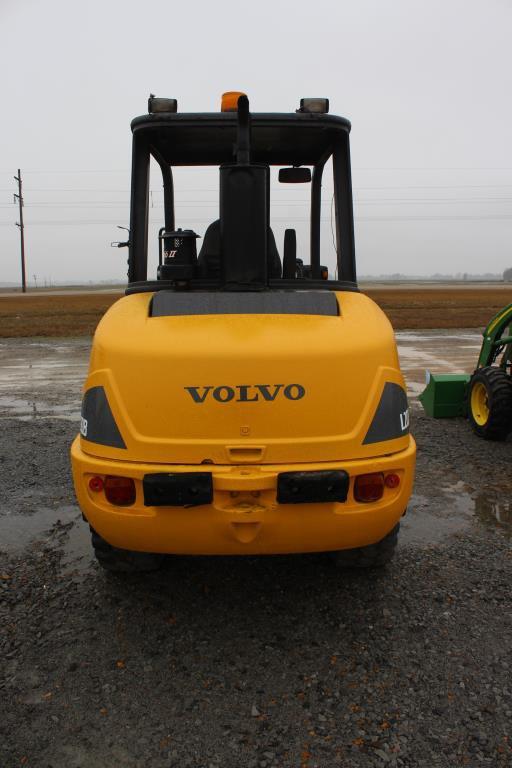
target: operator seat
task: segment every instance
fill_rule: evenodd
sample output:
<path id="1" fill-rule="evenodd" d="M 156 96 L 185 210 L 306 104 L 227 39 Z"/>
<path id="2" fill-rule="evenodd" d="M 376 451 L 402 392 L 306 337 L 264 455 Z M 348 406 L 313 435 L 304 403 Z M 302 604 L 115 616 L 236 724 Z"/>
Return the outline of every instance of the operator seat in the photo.
<path id="1" fill-rule="evenodd" d="M 200 276 L 204 278 L 213 279 L 220 279 L 221 275 L 221 256 L 220 233 L 220 218 L 210 224 L 206 230 L 198 257 L 198 264 Z M 269 226 L 268 251 L 267 261 L 268 275 L 271 278 L 280 278 L 282 274 L 281 260 L 278 252 L 274 235 L 271 228 Z"/>

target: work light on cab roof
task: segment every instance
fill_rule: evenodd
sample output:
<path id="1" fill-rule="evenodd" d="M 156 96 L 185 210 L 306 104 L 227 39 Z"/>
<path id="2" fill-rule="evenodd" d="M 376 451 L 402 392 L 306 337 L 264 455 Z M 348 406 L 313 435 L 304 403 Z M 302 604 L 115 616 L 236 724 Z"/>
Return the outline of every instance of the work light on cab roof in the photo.
<path id="1" fill-rule="evenodd" d="M 172 114 L 177 112 L 178 103 L 176 99 L 157 97 L 151 93 L 148 102 L 148 114 Z M 329 99 L 325 98 L 309 97 L 300 99 L 300 106 L 297 113 L 325 114 L 329 112 Z M 228 91 L 222 94 L 221 101 L 221 112 L 236 112 L 238 109 L 238 104 L 239 98 L 247 95 L 241 91 Z"/>
<path id="2" fill-rule="evenodd" d="M 177 112 L 178 103 L 176 99 L 156 97 L 151 93 L 148 102 L 148 113 L 153 114 L 162 113 L 173 114 Z"/>

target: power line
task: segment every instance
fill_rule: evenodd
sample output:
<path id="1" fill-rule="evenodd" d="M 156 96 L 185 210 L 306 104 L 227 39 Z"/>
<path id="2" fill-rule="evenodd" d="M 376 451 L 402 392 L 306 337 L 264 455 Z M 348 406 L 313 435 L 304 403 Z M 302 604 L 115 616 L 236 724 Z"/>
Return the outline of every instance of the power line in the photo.
<path id="1" fill-rule="evenodd" d="M 114 193 L 129 193 L 129 189 L 128 187 L 120 189 L 111 189 L 100 187 L 93 187 L 71 188 L 67 187 L 63 188 L 51 187 L 25 187 L 26 190 L 32 193 L 35 192 L 91 192 Z M 8 189 L 0 189 L 0 192 L 8 192 Z"/>
<path id="2" fill-rule="evenodd" d="M 469 206 L 510 205 L 512 197 L 494 197 L 492 198 L 460 198 L 456 199 L 430 198 L 404 199 L 399 198 L 355 200 L 354 205 L 356 209 L 360 207 L 378 207 L 383 208 L 402 207 L 436 207 Z M 84 212 L 96 210 L 111 210 L 128 211 L 128 205 L 126 201 L 100 201 L 96 202 L 84 201 L 76 201 L 71 203 L 66 201 L 32 203 L 26 205 L 29 209 L 51 211 L 58 208 L 61 212 L 79 210 Z M 176 202 L 177 211 L 192 209 L 198 210 L 203 209 L 209 210 L 218 208 L 218 201 L 214 200 L 194 200 Z M 304 209 L 309 206 L 309 201 L 296 201 L 274 200 L 271 206 L 271 210 L 288 209 Z M 158 202 L 150 207 L 155 211 L 162 211 L 164 207 L 163 203 Z M 11 204 L 0 204 L 0 209 L 11 209 Z"/>
<path id="3" fill-rule="evenodd" d="M 355 216 L 355 221 L 378 222 L 437 221 L 493 221 L 497 220 L 512 221 L 512 214 L 492 214 L 486 215 L 414 216 Z M 70 225 L 74 226 L 111 225 L 118 223 L 119 218 L 114 219 L 89 219 L 32 221 L 30 226 L 66 226 Z M 271 217 L 271 222 L 302 222 L 306 223 L 310 221 L 309 217 L 277 217 Z M 184 223 L 196 223 L 211 222 L 211 217 L 205 218 L 197 217 L 191 218 L 185 217 L 180 220 Z M 0 226 L 12 226 L 12 222 L 0 222 Z M 321 217 L 322 222 L 329 222 L 329 217 Z M 157 220 L 151 223 L 157 225 Z"/>
<path id="4" fill-rule="evenodd" d="M 512 187 L 512 184 L 445 184 L 441 185 L 393 185 L 371 186 L 355 186 L 354 189 L 375 190 L 402 189 L 459 189 L 482 188 L 501 188 Z"/>
<path id="5" fill-rule="evenodd" d="M 413 189 L 423 190 L 434 189 L 489 189 L 512 188 L 512 183 L 510 184 L 454 184 L 432 185 L 392 185 L 354 186 L 353 191 L 356 193 L 361 190 L 368 191 L 408 190 Z M 25 187 L 25 189 L 31 193 L 79 193 L 125 194 L 129 197 L 130 191 L 128 187 L 121 189 L 116 189 L 100 187 L 82 187 L 78 188 L 46 187 Z M 190 193 L 219 193 L 218 188 L 188 187 L 181 192 Z M 273 194 L 289 191 L 278 187 L 273 187 Z M 163 194 L 162 189 L 152 189 L 153 194 Z M 12 191 L 7 188 L 1 188 L 0 192 L 10 193 Z M 327 184 L 324 189 L 328 189 Z"/>
<path id="6" fill-rule="evenodd" d="M 442 172 L 448 171 L 463 172 L 512 172 L 512 166 L 383 166 L 379 167 L 375 166 L 360 166 L 354 165 L 352 171 L 365 172 Z M 107 169 L 103 168 L 97 169 L 68 169 L 35 169 L 23 171 L 25 175 L 37 175 L 41 174 L 52 175 L 83 174 L 88 174 L 92 173 L 105 174 L 130 173 L 130 167 L 125 168 Z M 218 166 L 172 166 L 178 171 L 185 167 L 189 171 L 203 171 L 205 168 L 212 169 Z M 10 169 L 0 169 L 0 172 L 8 173 Z"/>
<path id="7" fill-rule="evenodd" d="M 453 198 L 428 198 L 424 197 L 412 198 L 355 198 L 354 202 L 358 204 L 385 205 L 403 204 L 413 205 L 428 204 L 441 205 L 446 203 L 451 204 L 462 204 L 469 203 L 473 204 L 490 203 L 505 203 L 512 202 L 512 197 L 498 196 L 484 197 L 467 198 L 463 197 Z M 59 207 L 67 208 L 76 207 L 84 207 L 89 208 L 111 206 L 128 206 L 129 200 L 76 200 L 72 201 L 62 200 L 55 201 L 37 201 L 26 205 L 32 208 L 40 207 L 44 208 Z M 218 205 L 218 199 L 199 199 L 195 198 L 190 200 L 176 200 L 176 206 Z M 271 206 L 305 206 L 310 204 L 309 199 L 296 200 L 298 199 L 288 200 L 278 199 L 272 201 Z M 163 207 L 163 201 L 157 201 L 151 207 Z M 9 208 L 10 204 L 0 204 L 0 207 Z"/>
<path id="8" fill-rule="evenodd" d="M 396 166 L 382 167 L 370 167 L 354 166 L 352 170 L 368 172 L 389 172 L 393 171 L 400 172 L 442 172 L 446 171 L 469 172 L 487 172 L 491 171 L 496 172 L 508 172 L 512 171 L 512 167 L 505 166 L 495 167 L 489 167 L 475 166 L 471 167 L 457 166 L 433 167 L 435 166 L 401 167 Z"/>
<path id="9" fill-rule="evenodd" d="M 130 174 L 130 168 L 124 169 L 73 169 L 57 170 L 53 169 L 43 170 L 32 170 L 24 171 L 24 175 L 37 175 L 41 174 L 48 175 L 86 174 L 92 173 L 101 174 L 106 174 L 123 173 Z M 5 170 L 1 172 L 9 172 Z"/>

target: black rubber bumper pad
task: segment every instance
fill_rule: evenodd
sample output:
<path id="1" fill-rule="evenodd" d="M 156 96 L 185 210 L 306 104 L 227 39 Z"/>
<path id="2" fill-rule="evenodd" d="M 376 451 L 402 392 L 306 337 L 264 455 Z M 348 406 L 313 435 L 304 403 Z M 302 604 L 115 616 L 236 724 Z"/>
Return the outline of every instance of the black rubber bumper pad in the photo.
<path id="1" fill-rule="evenodd" d="M 213 483 L 211 473 L 156 473 L 145 475 L 143 479 L 144 502 L 145 506 L 170 506 L 191 507 L 209 504 L 213 501 Z"/>
<path id="2" fill-rule="evenodd" d="M 337 502 L 342 503 L 346 501 L 349 487 L 349 474 L 343 470 L 322 471 L 288 472 L 279 474 L 277 488 L 277 502 L 283 504 Z"/>

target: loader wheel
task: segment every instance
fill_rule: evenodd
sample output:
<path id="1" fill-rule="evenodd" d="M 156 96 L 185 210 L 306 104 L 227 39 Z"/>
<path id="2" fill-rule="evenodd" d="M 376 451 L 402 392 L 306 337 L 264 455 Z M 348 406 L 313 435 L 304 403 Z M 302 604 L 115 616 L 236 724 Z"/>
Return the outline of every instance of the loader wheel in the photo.
<path id="1" fill-rule="evenodd" d="M 165 556 L 161 554 L 139 552 L 121 549 L 112 546 L 105 541 L 94 529 L 90 528 L 92 545 L 98 562 L 102 568 L 110 572 L 119 573 L 132 573 L 153 571 L 158 569 L 161 565 Z"/>
<path id="2" fill-rule="evenodd" d="M 376 568 L 381 567 L 390 562 L 393 557 L 398 541 L 398 535 L 400 527 L 399 522 L 382 540 L 374 544 L 364 547 L 346 550 L 342 550 L 334 553 L 336 565 L 341 568 Z"/>
<path id="3" fill-rule="evenodd" d="M 479 368 L 471 378 L 468 389 L 468 418 L 475 433 L 484 439 L 493 440 L 504 440 L 512 429 L 512 382 L 510 377 L 503 368 L 493 366 Z"/>

